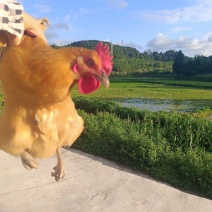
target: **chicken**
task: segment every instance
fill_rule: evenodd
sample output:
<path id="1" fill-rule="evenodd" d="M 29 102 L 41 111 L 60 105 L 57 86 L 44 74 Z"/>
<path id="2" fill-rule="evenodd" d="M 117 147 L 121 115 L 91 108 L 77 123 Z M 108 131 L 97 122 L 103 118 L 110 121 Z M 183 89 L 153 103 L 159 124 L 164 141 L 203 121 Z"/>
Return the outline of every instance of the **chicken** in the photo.
<path id="1" fill-rule="evenodd" d="M 52 174 L 56 181 L 64 177 L 65 171 L 61 157 L 60 148 L 72 145 L 82 132 L 84 123 L 82 118 L 78 114 L 70 95 L 70 91 L 75 84 L 78 84 L 79 91 L 84 94 L 88 94 L 99 88 L 100 84 L 104 84 L 108 89 L 109 83 L 108 77 L 112 70 L 112 56 L 110 55 L 108 46 L 101 42 L 96 45 L 95 50 L 77 47 L 54 49 L 47 44 L 41 39 L 24 36 L 20 45 L 16 47 L 9 47 L 6 51 L 1 59 L 0 66 L 0 77 L 5 99 L 5 103 L 0 120 L 0 149 L 15 156 L 20 156 L 23 164 L 25 168 L 30 169 L 38 167 L 37 159 L 47 158 L 51 156 L 56 152 L 58 161 Z"/>

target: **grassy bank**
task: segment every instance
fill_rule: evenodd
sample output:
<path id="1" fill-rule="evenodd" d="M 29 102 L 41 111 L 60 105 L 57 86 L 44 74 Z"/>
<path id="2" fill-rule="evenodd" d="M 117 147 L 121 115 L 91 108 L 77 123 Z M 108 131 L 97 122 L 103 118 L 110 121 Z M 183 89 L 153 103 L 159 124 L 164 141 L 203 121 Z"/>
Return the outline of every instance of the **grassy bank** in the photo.
<path id="1" fill-rule="evenodd" d="M 85 121 L 85 129 L 82 135 L 74 145 L 74 147 L 93 154 L 97 154 L 105 157 L 125 164 L 133 168 L 141 170 L 157 179 L 171 184 L 179 188 L 185 189 L 198 194 L 212 199 L 212 122 L 186 114 L 168 113 L 163 112 L 153 113 L 152 112 L 120 107 L 114 103 L 109 103 L 105 101 L 78 98 L 75 100 L 77 108 L 84 109 L 79 112 Z"/>

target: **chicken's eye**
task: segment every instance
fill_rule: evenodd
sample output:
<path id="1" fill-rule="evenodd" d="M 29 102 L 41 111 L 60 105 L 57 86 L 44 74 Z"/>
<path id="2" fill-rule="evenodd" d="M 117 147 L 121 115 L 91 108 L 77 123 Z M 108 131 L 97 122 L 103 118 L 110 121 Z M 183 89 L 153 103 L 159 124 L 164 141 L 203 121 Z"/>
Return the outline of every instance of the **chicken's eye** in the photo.
<path id="1" fill-rule="evenodd" d="M 91 67 L 94 66 L 94 61 L 92 59 L 88 59 L 87 61 L 87 65 Z"/>

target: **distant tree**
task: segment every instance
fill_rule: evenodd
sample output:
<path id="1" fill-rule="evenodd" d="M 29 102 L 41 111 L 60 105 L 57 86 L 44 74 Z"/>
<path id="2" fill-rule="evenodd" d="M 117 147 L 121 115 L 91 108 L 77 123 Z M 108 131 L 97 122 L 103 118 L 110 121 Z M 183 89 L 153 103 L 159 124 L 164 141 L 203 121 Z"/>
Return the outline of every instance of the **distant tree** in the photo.
<path id="1" fill-rule="evenodd" d="M 173 69 L 174 73 L 175 73 L 182 76 L 190 76 L 198 74 L 200 75 L 205 74 L 212 74 L 212 56 L 207 57 L 205 56 L 200 55 L 193 57 L 195 58 L 186 57 L 180 50 L 174 61 L 173 65 Z"/>
<path id="2" fill-rule="evenodd" d="M 178 75 L 182 76 L 186 75 L 186 71 L 185 66 L 186 58 L 184 54 L 183 55 L 182 51 L 179 51 L 174 61 L 173 66 L 173 72 L 177 74 Z"/>
<path id="3" fill-rule="evenodd" d="M 55 44 L 53 44 L 51 45 L 50 46 L 56 49 L 61 48 Z"/>

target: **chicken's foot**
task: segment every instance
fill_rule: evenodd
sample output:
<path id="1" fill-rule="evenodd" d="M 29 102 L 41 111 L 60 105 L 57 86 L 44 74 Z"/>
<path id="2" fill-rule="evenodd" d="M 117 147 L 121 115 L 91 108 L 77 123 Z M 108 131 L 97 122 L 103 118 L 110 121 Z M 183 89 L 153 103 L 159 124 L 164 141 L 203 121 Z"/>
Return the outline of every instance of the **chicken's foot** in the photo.
<path id="1" fill-rule="evenodd" d="M 58 181 L 62 178 L 64 178 L 65 174 L 65 170 L 62 159 L 61 155 L 60 148 L 57 148 L 56 152 L 57 154 L 57 165 L 52 169 L 56 170 L 50 174 L 54 177 L 55 177 L 55 180 Z"/>
<path id="2" fill-rule="evenodd" d="M 28 151 L 24 151 L 21 155 L 21 160 L 23 165 L 26 169 L 30 170 L 34 168 L 36 169 L 37 168 L 39 164 Z"/>

